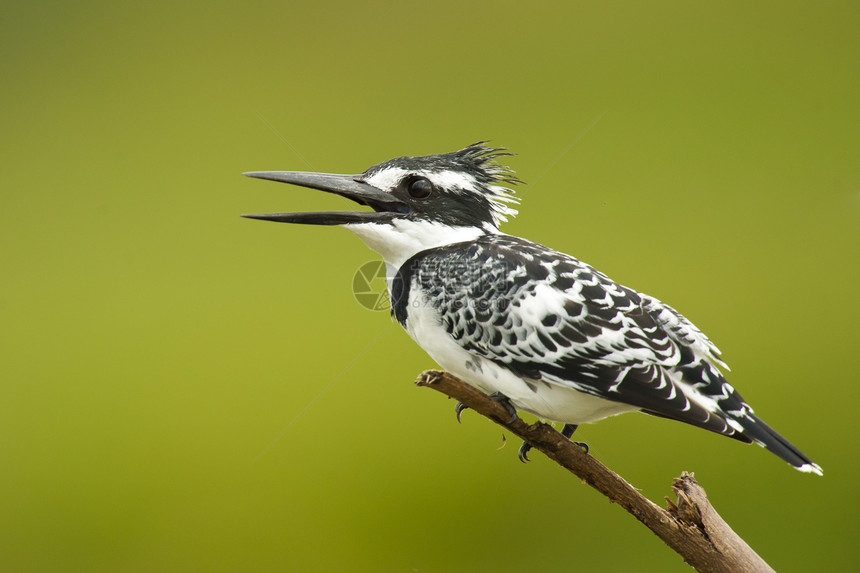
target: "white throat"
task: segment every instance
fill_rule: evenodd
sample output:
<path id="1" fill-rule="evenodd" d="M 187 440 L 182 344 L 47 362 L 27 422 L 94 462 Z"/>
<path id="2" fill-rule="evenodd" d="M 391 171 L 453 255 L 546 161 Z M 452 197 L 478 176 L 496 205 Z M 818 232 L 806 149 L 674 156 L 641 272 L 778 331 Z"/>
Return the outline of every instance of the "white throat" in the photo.
<path id="1" fill-rule="evenodd" d="M 387 265 L 390 272 L 399 269 L 405 261 L 421 251 L 450 244 L 474 240 L 488 232 L 500 233 L 497 229 L 487 229 L 471 227 L 452 227 L 443 224 L 405 219 L 394 219 L 392 224 L 362 223 L 341 225 L 346 229 L 356 234 L 368 247 L 380 254 Z"/>

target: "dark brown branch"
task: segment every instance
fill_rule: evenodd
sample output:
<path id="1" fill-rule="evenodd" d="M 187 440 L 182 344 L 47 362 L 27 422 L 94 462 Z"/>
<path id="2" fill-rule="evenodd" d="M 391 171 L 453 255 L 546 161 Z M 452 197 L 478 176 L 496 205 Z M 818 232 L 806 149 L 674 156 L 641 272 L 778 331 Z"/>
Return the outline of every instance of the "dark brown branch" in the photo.
<path id="1" fill-rule="evenodd" d="M 567 439 L 549 425 L 539 422 L 529 425 L 519 418 L 508 424 L 510 415 L 504 406 L 447 372 L 430 370 L 419 375 L 416 385 L 431 388 L 459 401 L 466 406 L 490 419 L 524 440 L 623 508 L 651 530 L 691 566 L 700 572 L 773 572 L 772 568 L 763 560 L 730 528 L 709 503 L 705 491 L 694 479 L 691 473 L 683 472 L 681 477 L 675 478 L 672 488 L 678 501 L 667 500 L 669 507 L 664 509 L 650 501 L 617 474 Z"/>

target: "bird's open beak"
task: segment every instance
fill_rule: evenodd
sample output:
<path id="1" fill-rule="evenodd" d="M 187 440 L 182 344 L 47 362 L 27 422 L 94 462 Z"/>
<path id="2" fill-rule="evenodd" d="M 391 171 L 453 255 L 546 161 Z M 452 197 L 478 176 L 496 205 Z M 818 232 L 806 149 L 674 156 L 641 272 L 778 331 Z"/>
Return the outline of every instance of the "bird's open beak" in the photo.
<path id="1" fill-rule="evenodd" d="M 260 214 L 247 214 L 242 216 L 248 218 L 280 222 L 322 225 L 338 225 L 356 223 L 378 223 L 390 221 L 394 218 L 409 214 L 410 210 L 409 206 L 392 195 L 362 181 L 360 175 L 343 175 L 307 172 L 265 171 L 244 173 L 245 176 L 293 184 L 336 194 L 372 208 L 373 212 L 366 211 L 308 212 Z"/>

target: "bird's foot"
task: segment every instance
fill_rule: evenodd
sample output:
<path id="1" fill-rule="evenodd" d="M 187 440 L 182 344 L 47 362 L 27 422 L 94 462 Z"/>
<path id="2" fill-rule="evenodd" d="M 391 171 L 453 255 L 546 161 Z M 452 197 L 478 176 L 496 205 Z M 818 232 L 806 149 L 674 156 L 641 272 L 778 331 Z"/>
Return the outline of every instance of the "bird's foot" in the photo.
<path id="1" fill-rule="evenodd" d="M 528 453 L 533 447 L 527 442 L 524 440 L 518 451 L 518 457 L 521 462 L 525 463 L 529 461 Z M 561 433 L 565 438 L 570 439 L 570 438 L 578 426 L 571 424 L 565 424 L 561 431 Z M 589 447 L 586 442 L 572 441 L 572 443 L 582 448 L 586 454 L 589 453 Z"/>
<path id="2" fill-rule="evenodd" d="M 515 407 L 511 403 L 509 398 L 503 394 L 499 392 L 495 392 L 491 394 L 488 397 L 496 401 L 504 407 L 512 417 L 504 424 L 509 425 L 513 423 L 513 422 L 517 420 L 517 411 Z"/>
<path id="3" fill-rule="evenodd" d="M 573 434 L 578 426 L 574 424 L 565 424 L 561 430 L 561 434 L 566 438 L 570 439 Z M 589 448 L 588 444 L 584 442 L 572 441 L 572 443 L 580 447 L 584 450 L 586 454 L 589 453 Z"/>
<path id="4" fill-rule="evenodd" d="M 530 461 L 530 460 L 527 454 L 533 447 L 527 442 L 523 441 L 518 451 L 518 457 L 521 462 L 525 463 Z"/>
<path id="5" fill-rule="evenodd" d="M 456 404 L 455 409 L 456 416 L 458 423 L 462 423 L 461 420 L 461 415 L 463 411 L 469 409 L 469 407 L 461 402 L 458 401 Z"/>

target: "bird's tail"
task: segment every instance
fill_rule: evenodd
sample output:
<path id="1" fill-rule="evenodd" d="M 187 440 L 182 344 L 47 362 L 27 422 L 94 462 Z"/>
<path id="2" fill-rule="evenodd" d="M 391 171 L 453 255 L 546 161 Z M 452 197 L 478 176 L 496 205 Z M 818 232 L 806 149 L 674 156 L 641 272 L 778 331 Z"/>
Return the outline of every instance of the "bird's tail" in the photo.
<path id="1" fill-rule="evenodd" d="M 734 418 L 743 428 L 742 435 L 748 438 L 776 455 L 800 471 L 823 475 L 821 468 L 812 461 L 785 438 L 752 413 L 747 413 L 747 415 Z"/>

